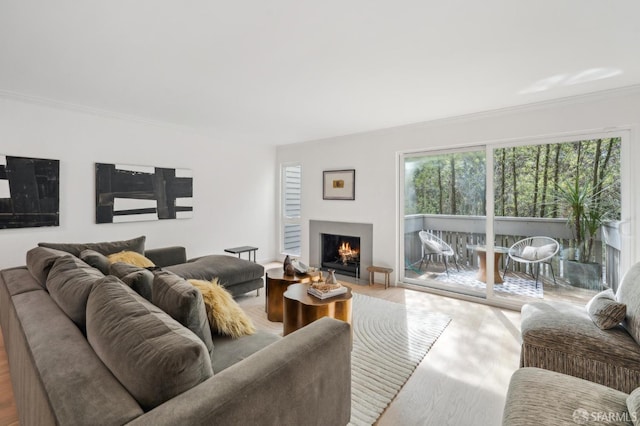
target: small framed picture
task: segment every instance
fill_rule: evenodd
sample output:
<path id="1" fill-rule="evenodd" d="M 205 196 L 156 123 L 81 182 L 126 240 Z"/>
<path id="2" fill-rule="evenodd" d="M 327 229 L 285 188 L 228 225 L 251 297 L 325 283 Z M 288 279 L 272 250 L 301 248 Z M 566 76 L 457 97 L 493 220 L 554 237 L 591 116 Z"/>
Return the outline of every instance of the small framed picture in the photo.
<path id="1" fill-rule="evenodd" d="M 339 170 L 323 171 L 323 200 L 355 200 L 355 169 L 350 169 L 348 170 Z"/>

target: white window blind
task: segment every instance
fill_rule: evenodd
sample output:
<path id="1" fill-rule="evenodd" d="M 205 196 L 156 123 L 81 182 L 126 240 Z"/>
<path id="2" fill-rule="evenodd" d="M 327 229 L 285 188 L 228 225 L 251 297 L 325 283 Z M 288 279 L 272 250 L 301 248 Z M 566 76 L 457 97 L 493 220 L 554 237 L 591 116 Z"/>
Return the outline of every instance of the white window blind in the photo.
<path id="1" fill-rule="evenodd" d="M 282 167 L 282 180 L 283 184 L 282 199 L 283 203 L 282 210 L 283 214 L 282 221 L 283 225 L 282 230 L 283 253 L 293 255 L 300 256 L 301 252 L 301 225 L 300 221 L 301 215 L 301 165 L 287 165 Z"/>

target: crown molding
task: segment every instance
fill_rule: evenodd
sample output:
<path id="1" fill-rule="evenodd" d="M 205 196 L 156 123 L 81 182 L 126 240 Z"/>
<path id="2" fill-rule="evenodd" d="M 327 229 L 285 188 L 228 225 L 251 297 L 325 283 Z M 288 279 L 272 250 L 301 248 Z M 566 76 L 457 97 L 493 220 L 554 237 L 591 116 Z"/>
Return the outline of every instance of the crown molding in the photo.
<path id="1" fill-rule="evenodd" d="M 192 133 L 198 133 L 196 129 L 191 127 L 181 125 L 174 123 L 161 121 L 99 108 L 68 102 L 6 90 L 0 88 L 0 98 L 38 105 L 56 109 L 60 109 L 102 117 L 115 119 L 158 127 L 169 128 L 183 132 Z"/>

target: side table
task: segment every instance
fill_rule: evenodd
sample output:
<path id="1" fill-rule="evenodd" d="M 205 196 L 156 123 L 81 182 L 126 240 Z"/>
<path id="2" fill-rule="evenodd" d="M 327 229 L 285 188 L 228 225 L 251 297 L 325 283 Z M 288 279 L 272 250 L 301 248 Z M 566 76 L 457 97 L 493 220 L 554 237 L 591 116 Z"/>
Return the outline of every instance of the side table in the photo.
<path id="1" fill-rule="evenodd" d="M 248 252 L 248 260 L 252 261 L 251 260 L 251 255 L 253 252 L 253 262 L 256 263 L 256 252 L 258 249 L 257 247 L 247 246 L 239 246 L 241 247 L 237 247 L 224 249 L 225 252 L 236 254 L 238 255 L 238 259 L 239 257 L 240 259 L 241 253 Z"/>
<path id="2" fill-rule="evenodd" d="M 486 267 L 486 245 L 467 245 L 467 249 L 473 250 L 477 253 L 479 260 L 479 269 L 476 278 L 480 281 L 486 283 L 487 280 L 486 275 L 487 274 Z M 503 279 L 499 271 L 499 262 L 503 254 L 508 253 L 509 249 L 506 247 L 494 246 L 494 284 L 503 284 Z"/>
<path id="3" fill-rule="evenodd" d="M 268 320 L 274 322 L 283 322 L 283 294 L 291 284 L 300 283 L 307 283 L 312 281 L 311 276 L 306 274 L 297 274 L 293 276 L 288 276 L 284 275 L 283 267 L 269 269 L 266 272 L 266 286 L 265 308 Z"/>
<path id="4" fill-rule="evenodd" d="M 347 293 L 329 298 L 325 299 L 320 299 L 310 295 L 306 292 L 310 285 L 301 283 L 290 285 L 284 294 L 284 305 L 283 334 L 284 336 L 305 326 L 316 320 L 326 316 L 345 321 L 351 325 L 352 319 L 352 293 L 349 287 Z"/>

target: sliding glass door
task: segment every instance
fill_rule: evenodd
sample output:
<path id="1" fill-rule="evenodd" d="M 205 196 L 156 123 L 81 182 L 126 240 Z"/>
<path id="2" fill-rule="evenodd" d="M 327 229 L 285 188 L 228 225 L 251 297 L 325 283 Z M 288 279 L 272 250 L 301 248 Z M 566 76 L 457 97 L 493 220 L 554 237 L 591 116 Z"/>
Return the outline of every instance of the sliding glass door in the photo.
<path id="1" fill-rule="evenodd" d="M 486 172 L 485 149 L 481 147 L 468 150 L 429 152 L 405 155 L 402 159 L 403 183 L 403 242 L 405 270 L 405 282 L 421 286 L 426 286 L 483 297 L 486 293 L 486 266 L 484 262 L 487 250 L 485 233 L 486 223 Z M 481 259 L 483 268 L 479 269 Z"/>
<path id="2" fill-rule="evenodd" d="M 607 243 L 607 236 L 619 239 L 617 234 L 621 217 L 621 137 L 603 137 L 599 138 L 515 145 L 493 149 L 494 164 L 495 234 L 500 246 L 512 247 L 503 287 L 495 291 L 498 297 L 519 299 L 538 298 L 568 300 L 584 303 L 604 288 L 616 286 L 618 279 L 611 275 L 607 277 L 606 270 L 616 270 L 622 247 Z"/>
<path id="3" fill-rule="evenodd" d="M 401 206 L 400 219 L 400 260 L 404 262 L 403 283 L 516 303 L 534 299 L 557 299 L 585 303 L 597 292 L 607 288 L 617 288 L 624 251 L 629 245 L 621 232 L 629 215 L 624 209 L 628 195 L 621 178 L 624 174 L 623 138 L 619 135 L 603 135 L 599 137 L 533 141 L 475 147 L 463 150 L 427 151 L 400 155 Z"/>

